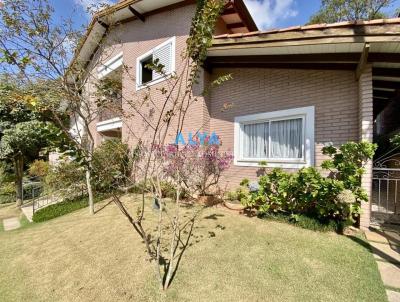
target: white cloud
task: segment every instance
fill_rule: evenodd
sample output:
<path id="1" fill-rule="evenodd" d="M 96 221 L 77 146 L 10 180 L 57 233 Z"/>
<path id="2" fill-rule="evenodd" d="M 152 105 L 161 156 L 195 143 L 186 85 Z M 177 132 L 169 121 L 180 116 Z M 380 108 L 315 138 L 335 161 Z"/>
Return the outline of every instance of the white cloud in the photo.
<path id="1" fill-rule="evenodd" d="M 74 2 L 76 5 L 81 7 L 87 15 L 91 15 L 92 14 L 96 11 L 107 6 L 114 4 L 118 0 L 100 0 L 102 1 L 94 0 L 74 0 Z"/>
<path id="2" fill-rule="evenodd" d="M 295 0 L 245 0 L 246 5 L 250 12 L 257 25 L 261 29 L 266 29 L 271 28 L 275 26 L 279 20 L 290 18 L 298 15 L 298 11 L 293 8 Z"/>

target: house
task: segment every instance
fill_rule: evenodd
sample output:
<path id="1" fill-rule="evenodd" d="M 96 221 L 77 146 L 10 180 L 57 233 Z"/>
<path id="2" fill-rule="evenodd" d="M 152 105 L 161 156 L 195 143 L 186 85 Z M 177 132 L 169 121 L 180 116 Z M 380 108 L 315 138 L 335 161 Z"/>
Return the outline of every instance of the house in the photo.
<path id="1" fill-rule="evenodd" d="M 216 26 L 215 33 L 199 84 L 199 91 L 219 75 L 232 74 L 233 79 L 212 91 L 208 97 L 198 96 L 198 100 L 189 113 L 183 129 L 184 134 L 197 129 L 210 133 L 215 131 L 222 141 L 222 148 L 235 154 L 234 166 L 224 176 L 223 181 L 230 186 L 237 186 L 243 177 L 255 179 L 260 160 L 267 160 L 269 167 L 280 167 L 292 170 L 307 166 L 319 166 L 325 158 L 320 149 L 327 144 L 339 145 L 348 141 L 374 140 L 374 121 L 388 118 L 387 108 L 396 100 L 400 81 L 400 19 L 347 22 L 301 26 L 259 32 L 242 0 L 229 0 Z M 160 87 L 165 79 L 145 67 L 156 57 L 160 59 L 168 74 L 180 69 L 180 55 L 184 48 L 196 7 L 195 0 L 125 0 L 95 15 L 90 25 L 84 42 L 73 59 L 99 79 L 109 79 L 121 82 L 120 91 L 114 95 L 122 111 L 128 117 L 132 109 L 123 101 L 142 97 L 148 86 L 155 88 Z M 103 111 L 91 128 L 96 133 L 95 144 L 112 137 L 119 137 L 133 146 L 139 138 L 129 137 L 129 129 L 133 127 L 139 132 L 147 131 L 137 115 L 123 119 L 114 112 Z M 362 184 L 372 199 L 372 163 L 368 163 Z M 363 205 L 362 227 L 370 226 L 372 203 Z M 157 90 L 152 98 L 155 103 L 163 97 Z M 107 41 L 107 47 L 98 47 L 99 41 Z M 222 110 L 228 102 L 230 110 Z M 93 85 L 89 83 L 87 89 L 91 91 Z"/>

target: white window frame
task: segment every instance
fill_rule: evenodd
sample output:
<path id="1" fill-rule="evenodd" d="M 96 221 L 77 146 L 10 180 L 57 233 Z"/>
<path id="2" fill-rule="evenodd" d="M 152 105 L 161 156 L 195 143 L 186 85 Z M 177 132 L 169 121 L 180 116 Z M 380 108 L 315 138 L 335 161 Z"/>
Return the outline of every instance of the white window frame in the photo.
<path id="1" fill-rule="evenodd" d="M 97 72 L 98 70 L 98 79 L 102 79 L 103 78 L 112 72 L 116 70 L 121 66 L 123 65 L 123 52 L 120 52 L 109 60 L 105 62 L 102 66 L 98 67 Z"/>
<path id="2" fill-rule="evenodd" d="M 136 89 L 137 91 L 161 82 L 169 78 L 175 71 L 175 53 L 176 37 L 174 36 L 142 55 L 137 58 L 136 63 Z M 172 51 L 170 52 L 172 53 L 171 58 L 171 71 L 167 74 L 161 77 L 151 81 L 144 84 L 142 84 L 141 65 L 141 61 L 147 58 L 151 55 L 157 50 L 167 45 L 171 44 Z"/>
<path id="3" fill-rule="evenodd" d="M 260 161 L 267 161 L 267 167 L 293 168 L 297 169 L 314 165 L 314 147 L 315 107 L 313 106 L 304 107 L 256 114 L 235 117 L 234 126 L 234 165 L 241 166 L 259 166 Z M 295 119 L 298 118 L 302 118 L 303 122 L 303 159 L 255 158 L 247 158 L 243 157 L 243 126 L 246 124 L 252 124 L 264 122 L 270 122 L 282 120 Z M 268 140 L 271 140 L 270 135 Z"/>

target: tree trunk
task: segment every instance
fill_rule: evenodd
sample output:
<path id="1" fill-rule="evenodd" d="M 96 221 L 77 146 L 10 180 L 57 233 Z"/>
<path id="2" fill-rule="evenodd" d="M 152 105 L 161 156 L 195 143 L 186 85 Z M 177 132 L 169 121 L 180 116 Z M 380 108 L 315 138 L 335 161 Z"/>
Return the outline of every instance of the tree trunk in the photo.
<path id="1" fill-rule="evenodd" d="M 88 195 L 89 203 L 89 213 L 92 215 L 94 215 L 94 205 L 93 194 L 91 180 L 91 173 L 90 169 L 87 169 L 86 172 L 86 179 Z"/>
<path id="2" fill-rule="evenodd" d="M 16 181 L 15 179 L 16 197 L 16 204 L 17 206 L 21 206 L 23 202 L 23 166 L 24 164 L 22 155 L 17 155 L 17 156 L 14 161 L 15 169 Z"/>

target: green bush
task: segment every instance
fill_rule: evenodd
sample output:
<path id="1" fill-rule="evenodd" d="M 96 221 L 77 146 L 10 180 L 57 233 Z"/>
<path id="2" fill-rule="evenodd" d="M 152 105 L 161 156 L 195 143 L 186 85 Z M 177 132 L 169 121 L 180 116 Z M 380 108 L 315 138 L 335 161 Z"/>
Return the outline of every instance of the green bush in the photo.
<path id="1" fill-rule="evenodd" d="M 57 191 L 63 189 L 69 189 L 74 190 L 74 188 L 84 186 L 85 182 L 85 170 L 80 164 L 75 161 L 62 161 L 55 166 L 52 166 L 49 170 L 44 180 L 47 191 Z"/>
<path id="2" fill-rule="evenodd" d="M 128 193 L 142 194 L 143 190 L 146 192 L 150 192 L 151 190 L 151 186 L 149 184 L 145 185 L 146 184 L 142 181 L 136 183 L 128 189 Z"/>
<path id="3" fill-rule="evenodd" d="M 228 191 L 225 195 L 226 199 L 230 201 L 233 201 L 238 200 L 238 195 L 236 191 Z"/>
<path id="4" fill-rule="evenodd" d="M 324 147 L 322 150 L 323 154 L 330 156 L 331 159 L 324 161 L 321 166 L 331 172 L 331 178 L 342 181 L 345 188 L 352 191 L 355 195 L 358 202 L 363 201 L 368 201 L 368 197 L 365 191 L 361 187 L 361 178 L 365 171 L 364 166 L 367 161 L 372 159 L 377 148 L 377 144 L 373 144 L 364 141 L 359 143 L 349 142 L 337 148 L 333 146 Z"/>
<path id="5" fill-rule="evenodd" d="M 339 225 L 353 224 L 360 214 L 360 201 L 367 200 L 365 192 L 361 189 L 361 177 L 364 171 L 363 166 L 366 161 L 372 158 L 376 146 L 367 142 L 355 143 L 350 142 L 337 149 L 331 146 L 323 149 L 324 154 L 330 155 L 331 159 L 324 162 L 323 167 L 331 172 L 331 177 L 324 177 L 314 168 L 304 168 L 294 173 L 289 173 L 279 169 L 274 169 L 259 178 L 259 188 L 257 192 L 245 194 L 240 200 L 245 206 L 257 208 L 260 214 L 273 213 L 283 213 L 287 215 L 304 215 L 315 218 L 323 222 L 334 220 Z M 248 187 L 249 182 L 245 179 L 241 184 Z"/>
<path id="6" fill-rule="evenodd" d="M 132 171 L 132 163 L 134 156 L 130 151 L 127 144 L 122 143 L 120 140 L 114 139 L 105 141 L 94 151 L 92 163 L 94 186 L 97 191 L 108 192 L 117 189 L 118 187 L 125 186 L 128 178 Z"/>
<path id="7" fill-rule="evenodd" d="M 0 204 L 15 202 L 16 200 L 15 182 L 14 184 L 15 177 L 11 171 L 13 170 L 4 162 L 0 162 Z"/>
<path id="8" fill-rule="evenodd" d="M 49 162 L 41 160 L 36 160 L 30 164 L 29 169 L 29 175 L 32 176 L 36 177 L 43 178 L 47 176 L 50 170 L 50 166 Z"/>
<path id="9" fill-rule="evenodd" d="M 11 203 L 16 201 L 16 195 L 15 186 L 14 182 L 4 182 L 0 184 L 0 204 Z"/>

